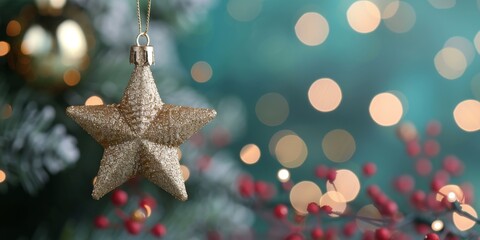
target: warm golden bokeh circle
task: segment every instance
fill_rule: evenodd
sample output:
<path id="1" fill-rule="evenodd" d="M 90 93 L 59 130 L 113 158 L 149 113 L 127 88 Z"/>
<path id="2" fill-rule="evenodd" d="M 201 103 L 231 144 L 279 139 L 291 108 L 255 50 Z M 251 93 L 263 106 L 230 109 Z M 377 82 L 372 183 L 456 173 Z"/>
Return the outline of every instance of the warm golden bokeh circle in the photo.
<path id="1" fill-rule="evenodd" d="M 352 135 L 348 131 L 341 129 L 336 129 L 327 133 L 323 139 L 322 144 L 322 148 L 325 155 L 328 159 L 334 162 L 340 163 L 341 162 L 345 162 L 351 159 L 356 149 L 356 144 L 354 139 Z"/>
<path id="2" fill-rule="evenodd" d="M 308 150 L 306 145 L 302 138 L 296 135 L 286 135 L 279 139 L 276 145 L 275 150 L 275 155 L 280 164 L 287 168 L 294 168 L 298 167 L 302 165 L 306 159 L 308 154 Z"/>
<path id="3" fill-rule="evenodd" d="M 327 39 L 329 32 L 329 26 L 327 21 L 321 14 L 314 12 L 307 12 L 300 17 L 297 22 L 295 26 L 295 31 L 296 35 L 300 41 L 304 44 L 308 46 L 316 46 L 321 44 Z"/>
<path id="4" fill-rule="evenodd" d="M 453 112 L 454 119 L 457 125 L 463 130 L 469 132 L 480 130 L 480 102 L 476 100 L 471 99 L 465 100 L 459 103 L 455 108 Z"/>
<path id="5" fill-rule="evenodd" d="M 201 83 L 204 83 L 210 80 L 213 74 L 213 71 L 211 67 L 207 62 L 203 61 L 199 61 L 194 64 L 193 65 L 191 69 L 191 75 L 194 81 Z"/>
<path id="6" fill-rule="evenodd" d="M 280 169 L 277 173 L 277 177 L 280 182 L 284 183 L 289 181 L 290 179 L 290 173 L 288 169 Z"/>
<path id="7" fill-rule="evenodd" d="M 271 138 L 269 142 L 269 151 L 272 156 L 275 156 L 275 149 L 278 142 L 282 137 L 289 135 L 297 135 L 296 133 L 290 130 L 281 130 L 277 132 L 271 137 Z"/>
<path id="8" fill-rule="evenodd" d="M 463 52 L 456 48 L 450 47 L 445 47 L 438 52 L 435 56 L 434 61 L 435 67 L 438 73 L 443 77 L 449 80 L 454 80 L 460 78 L 464 73 L 468 65 L 467 60 Z"/>
<path id="9" fill-rule="evenodd" d="M 378 223 L 382 221 L 382 216 L 378 209 L 372 204 L 370 204 L 363 207 L 357 212 L 356 217 L 357 215 L 356 221 L 358 228 L 362 231 L 375 231 L 378 227 Z"/>
<path id="10" fill-rule="evenodd" d="M 272 93 L 274 92 L 265 94 L 257 101 L 255 111 L 256 109 L 256 114 L 259 120 L 264 124 L 268 126 L 277 126 L 283 123 L 287 118 L 289 114 L 289 106 L 287 101 L 280 93 Z"/>
<path id="11" fill-rule="evenodd" d="M 182 175 L 184 181 L 187 181 L 189 179 L 190 175 L 190 171 L 188 167 L 184 165 L 181 165 L 180 168 Z"/>
<path id="12" fill-rule="evenodd" d="M 329 78 L 322 78 L 315 81 L 310 87 L 308 91 L 308 98 L 311 105 L 317 110 L 323 112 L 329 112 L 334 110 L 340 105 L 342 98 L 342 92 L 339 85 L 333 80 Z"/>
<path id="13" fill-rule="evenodd" d="M 241 149 L 240 154 L 240 158 L 244 163 L 249 164 L 255 164 L 259 160 L 261 155 L 261 151 L 259 147 L 257 145 L 253 144 L 247 144 Z"/>
<path id="14" fill-rule="evenodd" d="M 463 191 L 459 186 L 450 184 L 451 185 L 446 185 L 439 189 L 437 194 L 436 195 L 436 199 L 437 201 L 441 201 L 445 198 L 446 198 L 453 193 L 457 201 L 461 202 L 459 203 L 464 203 L 465 201 L 465 199 Z"/>
<path id="15" fill-rule="evenodd" d="M 408 3 L 404 1 L 400 1 L 396 2 L 393 2 L 388 5 L 387 6 L 384 12 L 385 13 L 384 22 L 386 27 L 393 32 L 398 33 L 405 33 L 411 30 L 415 24 L 416 20 L 416 14 L 414 8 Z"/>
<path id="16" fill-rule="evenodd" d="M 381 15 L 380 11 L 376 5 L 370 1 L 363 0 L 357 1 L 352 4 L 347 11 L 347 19 L 349 24 L 354 31 L 361 33 L 369 33 L 374 31 L 379 25 L 381 21 Z"/>
<path id="17" fill-rule="evenodd" d="M 96 96 L 92 96 L 90 97 L 86 100 L 85 105 L 88 106 L 102 105 L 104 104 L 102 99 L 100 97 Z"/>
<path id="18" fill-rule="evenodd" d="M 2 170 L 0 170 L 0 183 L 3 183 L 6 179 L 7 178 L 6 173 Z"/>
<path id="19" fill-rule="evenodd" d="M 397 124 L 401 120 L 403 113 L 403 107 L 402 103 L 398 97 L 393 94 L 388 92 L 384 92 L 377 95 L 373 98 L 370 104 L 369 111 L 372 118 L 376 123 L 382 126 L 391 126 Z"/>
<path id="20" fill-rule="evenodd" d="M 360 191 L 361 187 L 360 182 L 356 174 L 349 170 L 345 169 L 340 169 L 342 170 L 337 170 L 337 174 L 335 179 L 332 183 L 327 181 L 326 185 L 327 191 L 332 192 L 336 192 L 341 193 L 342 197 L 345 202 L 349 202 L 354 201 Z"/>
<path id="21" fill-rule="evenodd" d="M 456 228 L 461 231 L 466 231 L 470 229 L 474 226 L 475 226 L 476 222 L 470 219 L 455 212 L 453 214 L 453 222 Z M 460 204 L 461 210 L 469 214 L 476 218 L 478 217 L 477 213 L 474 208 L 467 204 Z"/>
<path id="22" fill-rule="evenodd" d="M 299 214 L 304 215 L 308 214 L 307 207 L 310 202 L 319 203 L 320 199 L 322 195 L 321 189 L 313 182 L 309 181 L 303 181 L 298 183 L 293 186 L 290 192 L 290 202 L 292 206 Z"/>
<path id="23" fill-rule="evenodd" d="M 339 217 L 339 214 L 341 214 L 345 211 L 347 207 L 347 203 L 344 198 L 340 192 L 332 191 L 327 191 L 320 199 L 320 206 L 329 206 L 331 207 L 333 212 L 328 216 L 335 217 Z"/>

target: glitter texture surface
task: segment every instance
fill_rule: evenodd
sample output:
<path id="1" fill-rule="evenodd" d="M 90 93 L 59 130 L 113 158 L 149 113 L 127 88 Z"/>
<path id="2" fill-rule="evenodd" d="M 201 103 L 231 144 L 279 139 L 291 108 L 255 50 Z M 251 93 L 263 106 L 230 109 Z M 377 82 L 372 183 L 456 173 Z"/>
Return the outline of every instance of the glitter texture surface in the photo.
<path id="1" fill-rule="evenodd" d="M 181 172 L 177 150 L 180 145 L 217 115 L 214 109 L 194 108 L 164 104 L 159 96 L 149 64 L 142 65 L 136 65 L 133 72 L 123 97 L 119 104 L 92 106 L 72 106 L 67 108 L 67 114 L 73 119 L 104 147 L 105 151 L 95 183 L 92 195 L 94 199 L 98 199 L 136 175 L 142 175 L 178 199 L 184 201 L 188 198 Z"/>

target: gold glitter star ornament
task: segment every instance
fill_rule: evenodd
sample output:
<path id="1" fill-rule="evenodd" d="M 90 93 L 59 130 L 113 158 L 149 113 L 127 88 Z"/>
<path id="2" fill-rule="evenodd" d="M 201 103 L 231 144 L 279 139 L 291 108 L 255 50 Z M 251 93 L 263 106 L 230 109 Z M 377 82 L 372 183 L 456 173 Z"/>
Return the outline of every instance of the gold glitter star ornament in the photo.
<path id="1" fill-rule="evenodd" d="M 139 46 L 137 37 L 137 45 L 131 47 L 130 60 L 135 66 L 122 100 L 119 104 L 92 106 L 71 106 L 67 108 L 67 114 L 105 148 L 99 171 L 94 185 L 92 197 L 97 200 L 134 176 L 142 175 L 178 199 L 184 201 L 188 198 L 180 168 L 178 150 L 180 145 L 215 117 L 216 113 L 214 109 L 195 108 L 172 105 L 163 103 L 158 93 L 150 67 L 154 63 L 152 46 Z M 148 40 L 148 35 L 144 33 Z"/>

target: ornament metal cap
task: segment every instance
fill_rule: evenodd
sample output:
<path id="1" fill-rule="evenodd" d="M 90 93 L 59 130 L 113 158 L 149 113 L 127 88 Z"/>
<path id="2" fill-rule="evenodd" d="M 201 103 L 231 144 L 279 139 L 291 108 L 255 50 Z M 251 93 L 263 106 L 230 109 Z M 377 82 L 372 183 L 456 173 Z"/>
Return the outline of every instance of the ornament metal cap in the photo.
<path id="1" fill-rule="evenodd" d="M 154 50 L 153 46 L 150 46 L 150 39 L 147 33 L 143 32 L 139 34 L 138 35 L 136 41 L 137 45 L 132 45 L 130 51 L 130 63 L 140 66 L 149 65 L 149 66 L 154 64 L 155 63 L 154 54 Z M 139 40 L 141 36 L 145 37 L 147 41 L 146 45 L 140 45 Z"/>

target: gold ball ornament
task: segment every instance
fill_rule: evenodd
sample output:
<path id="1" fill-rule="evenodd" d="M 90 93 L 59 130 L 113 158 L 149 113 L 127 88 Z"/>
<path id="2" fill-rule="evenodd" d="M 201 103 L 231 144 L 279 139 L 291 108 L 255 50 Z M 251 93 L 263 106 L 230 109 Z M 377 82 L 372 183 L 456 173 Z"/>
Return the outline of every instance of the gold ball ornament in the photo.
<path id="1" fill-rule="evenodd" d="M 23 77 L 29 85 L 34 87 L 52 90 L 64 89 L 68 86 L 75 86 L 80 80 L 81 76 L 81 72 L 87 68 L 89 64 L 89 56 L 88 54 L 93 47 L 95 42 L 90 22 L 83 10 L 75 6 L 69 5 L 55 5 L 52 1 L 36 0 L 37 6 L 27 5 L 22 9 L 18 18 L 12 20 L 12 24 L 8 26 L 7 32 L 15 33 L 11 52 L 8 59 L 9 66 Z"/>
<path id="2" fill-rule="evenodd" d="M 92 195 L 94 199 L 98 199 L 119 186 L 134 176 L 142 175 L 178 199 L 184 201 L 188 198 L 180 167 L 178 151 L 180 145 L 216 116 L 215 110 L 211 109 L 186 107 L 167 104 L 163 103 L 157 90 L 150 67 L 153 62 L 153 46 L 139 46 L 138 39 L 142 34 L 137 37 L 137 45 L 131 47 L 130 62 L 136 64 L 121 102 L 117 104 L 90 106 L 72 106 L 67 109 L 67 114 L 91 135 L 98 142 L 105 148 L 104 154 L 94 186 Z M 148 35 L 144 34 L 148 41 Z"/>

